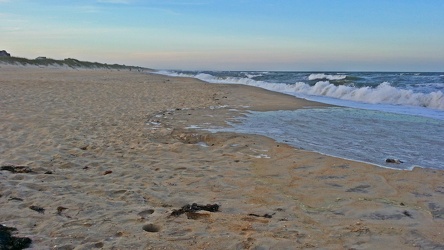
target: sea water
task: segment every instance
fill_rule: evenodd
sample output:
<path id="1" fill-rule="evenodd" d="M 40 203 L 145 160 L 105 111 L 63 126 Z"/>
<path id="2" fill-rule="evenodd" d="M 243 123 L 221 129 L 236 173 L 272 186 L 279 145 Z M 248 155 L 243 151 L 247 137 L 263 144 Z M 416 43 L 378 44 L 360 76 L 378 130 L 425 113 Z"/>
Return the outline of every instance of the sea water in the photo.
<path id="1" fill-rule="evenodd" d="M 225 131 L 264 135 L 299 148 L 348 159 L 370 163 L 385 167 L 409 170 L 416 166 L 425 168 L 444 169 L 444 121 L 425 117 L 418 117 L 400 114 L 369 110 L 339 107 L 332 108 L 312 109 L 302 109 L 291 111 L 250 112 L 244 117 L 239 119 L 240 123 L 230 123 L 230 128 L 212 128 L 212 132 Z M 402 164 L 395 164 L 385 163 L 388 158 L 402 160 Z"/>
<path id="2" fill-rule="evenodd" d="M 384 167 L 403 169 L 410 169 L 416 166 L 425 168 L 444 169 L 444 73 L 380 73 L 358 72 L 250 72 L 212 72 L 164 71 L 159 73 L 175 76 L 189 76 L 213 83 L 229 83 L 250 85 L 288 94 L 301 98 L 337 105 L 341 107 L 314 109 L 303 109 L 290 111 L 251 112 L 236 123 L 232 123 L 230 128 L 219 128 L 213 131 L 231 131 L 264 135 L 297 147 L 330 155 L 374 164 Z M 402 164 L 389 164 L 384 161 L 388 158 L 400 159 Z"/>

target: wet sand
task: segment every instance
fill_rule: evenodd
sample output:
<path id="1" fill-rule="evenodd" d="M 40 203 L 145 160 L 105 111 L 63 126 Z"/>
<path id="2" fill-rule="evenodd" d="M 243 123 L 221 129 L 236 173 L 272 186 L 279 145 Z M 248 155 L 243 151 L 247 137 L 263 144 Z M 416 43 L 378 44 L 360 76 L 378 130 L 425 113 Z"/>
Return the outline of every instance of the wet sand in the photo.
<path id="1" fill-rule="evenodd" d="M 303 249 L 444 249 L 444 171 L 422 169 L 407 171 L 392 170 L 300 150 L 261 136 L 227 133 L 211 133 L 194 127 L 220 126 L 249 110 L 258 111 L 320 107 L 325 105 L 247 86 L 207 84 L 194 79 L 176 78 L 137 72 L 0 66 L 0 164 L 4 170 L 0 171 L 0 224 L 17 228 L 17 236 L 32 238 L 34 249 Z M 220 205 L 218 212 L 197 211 L 171 216 L 173 211 L 191 203 Z"/>

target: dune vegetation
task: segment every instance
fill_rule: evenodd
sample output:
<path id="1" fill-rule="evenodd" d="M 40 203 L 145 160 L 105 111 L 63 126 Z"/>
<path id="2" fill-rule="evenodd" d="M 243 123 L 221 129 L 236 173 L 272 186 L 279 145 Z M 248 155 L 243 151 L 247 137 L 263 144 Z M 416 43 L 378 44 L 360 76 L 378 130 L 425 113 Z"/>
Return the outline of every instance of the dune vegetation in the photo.
<path id="1" fill-rule="evenodd" d="M 128 70 L 149 70 L 151 69 L 135 66 L 131 66 L 116 64 L 110 64 L 94 62 L 82 61 L 76 59 L 70 58 L 59 60 L 44 57 L 40 57 L 35 59 L 30 59 L 18 57 L 0 57 L 0 64 L 20 65 L 27 66 L 29 65 L 34 66 L 55 66 L 75 68 L 102 69 Z"/>

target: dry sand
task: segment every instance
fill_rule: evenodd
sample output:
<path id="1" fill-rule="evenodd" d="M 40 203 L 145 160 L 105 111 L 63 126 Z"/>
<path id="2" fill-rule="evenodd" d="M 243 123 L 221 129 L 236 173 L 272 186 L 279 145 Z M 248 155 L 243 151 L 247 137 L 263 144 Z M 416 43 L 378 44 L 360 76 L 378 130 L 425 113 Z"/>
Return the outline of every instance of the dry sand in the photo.
<path id="1" fill-rule="evenodd" d="M 330 249 L 444 249 L 444 171 L 417 169 L 410 171 L 391 170 L 296 149 L 265 137 L 230 133 L 211 133 L 186 127 L 224 125 L 225 121 L 241 115 L 246 110 L 264 110 L 293 109 L 323 105 L 247 86 L 207 84 L 193 79 L 167 77 L 151 74 L 120 71 L 26 68 L 0 65 L 0 166 L 27 166 L 32 173 L 15 173 L 0 170 L 0 224 L 18 229 L 17 235 L 31 237 L 34 249 L 295 249 L 303 248 Z M 221 205 L 218 212 L 201 212 L 170 216 L 172 211 L 190 203 Z M 45 209 L 43 213 L 30 209 L 31 205 Z"/>

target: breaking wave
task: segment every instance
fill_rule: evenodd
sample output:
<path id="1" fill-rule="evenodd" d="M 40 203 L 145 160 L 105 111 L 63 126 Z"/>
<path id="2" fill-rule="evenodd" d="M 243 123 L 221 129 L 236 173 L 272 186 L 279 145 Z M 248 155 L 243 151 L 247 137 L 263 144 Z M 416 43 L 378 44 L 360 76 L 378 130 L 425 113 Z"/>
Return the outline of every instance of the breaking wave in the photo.
<path id="1" fill-rule="evenodd" d="M 308 80 L 342 80 L 346 78 L 348 77 L 345 75 L 339 75 L 341 74 L 336 75 L 332 75 L 321 73 L 315 73 L 317 74 L 312 74 L 308 76 Z"/>
<path id="2" fill-rule="evenodd" d="M 390 104 L 399 105 L 416 106 L 444 110 L 444 94 L 440 91 L 428 93 L 416 93 L 411 90 L 399 89 L 390 85 L 390 83 L 385 82 L 380 84 L 376 88 L 366 87 L 357 88 L 355 87 L 341 85 L 339 86 L 334 85 L 327 81 L 320 81 L 313 86 L 303 83 L 296 83 L 293 88 L 295 92 L 310 95 L 324 96 L 346 100 L 375 104 Z"/>
<path id="3" fill-rule="evenodd" d="M 436 91 L 429 93 L 421 93 L 410 90 L 397 88 L 392 86 L 388 82 L 384 82 L 375 87 L 358 87 L 342 85 L 335 85 L 328 81 L 319 81 L 312 85 L 302 82 L 298 82 L 294 84 L 272 83 L 264 81 L 258 81 L 250 78 L 230 77 L 217 77 L 206 73 L 188 74 L 165 71 L 159 71 L 158 73 L 172 76 L 193 77 L 211 83 L 240 84 L 253 86 L 297 96 L 303 95 L 316 96 L 322 96 L 358 102 L 374 104 L 385 104 L 422 107 L 434 109 L 444 110 L 444 95 L 442 91 Z M 345 75 L 336 75 L 312 74 L 307 78 L 312 79 L 325 79 L 340 80 L 345 78 Z"/>

